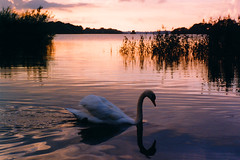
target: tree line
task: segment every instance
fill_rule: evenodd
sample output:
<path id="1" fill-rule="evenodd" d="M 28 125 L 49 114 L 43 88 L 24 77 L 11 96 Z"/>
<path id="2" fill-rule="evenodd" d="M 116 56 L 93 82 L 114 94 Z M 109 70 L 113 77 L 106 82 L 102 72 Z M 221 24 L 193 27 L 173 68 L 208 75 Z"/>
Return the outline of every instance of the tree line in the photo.
<path id="1" fill-rule="evenodd" d="M 109 29 L 101 28 L 100 29 L 90 28 L 88 27 L 84 29 L 81 25 L 77 26 L 69 23 L 64 23 L 60 21 L 54 22 L 52 21 L 48 23 L 48 27 L 52 30 L 53 33 L 58 34 L 122 34 L 122 31 L 120 31 L 116 29 L 108 28 Z"/>
<path id="2" fill-rule="evenodd" d="M 0 34 L 9 34 L 21 34 L 38 35 L 38 36 L 42 35 L 46 36 L 51 39 L 52 38 L 54 34 L 118 34 L 123 33 L 120 31 L 115 29 L 109 28 L 107 29 L 103 28 L 97 29 L 85 28 L 84 30 L 82 26 L 78 26 L 68 23 L 64 23 L 59 21 L 55 22 L 50 20 L 52 17 L 49 13 L 48 11 L 42 12 L 42 8 L 41 5 L 38 9 L 28 10 L 22 13 L 19 13 L 9 7 L 7 8 L 3 8 L 0 12 Z"/>

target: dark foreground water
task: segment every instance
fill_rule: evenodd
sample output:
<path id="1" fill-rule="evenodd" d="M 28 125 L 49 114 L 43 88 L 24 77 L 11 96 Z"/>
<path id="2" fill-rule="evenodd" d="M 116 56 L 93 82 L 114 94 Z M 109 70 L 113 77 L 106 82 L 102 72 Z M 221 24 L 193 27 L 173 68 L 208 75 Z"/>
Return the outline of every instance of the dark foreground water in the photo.
<path id="1" fill-rule="evenodd" d="M 12 60 L 1 60 L 0 78 L 0 159 L 6 160 L 15 159 L 102 159 L 120 159 L 124 160 L 137 159 L 146 159 L 167 160 L 205 160 L 219 160 L 224 159 L 236 160 L 240 159 L 240 117 L 239 70 L 228 70 L 221 66 L 217 69 L 209 63 L 193 59 L 187 62 L 183 61 L 160 65 L 147 59 L 143 62 L 136 57 L 130 59 L 123 56 L 118 52 L 121 46 L 124 35 L 57 35 L 47 55 L 38 59 Z M 120 108 L 131 117 L 136 117 L 136 105 L 138 97 L 144 89 L 152 89 L 157 95 L 157 107 L 153 107 L 150 101 L 146 99 L 144 103 L 144 116 L 145 122 L 142 127 L 130 126 L 113 127 L 109 126 L 87 126 L 78 122 L 65 108 L 69 107 L 76 108 L 80 99 L 89 94 L 95 94 L 105 97 Z M 156 151 L 145 152 L 151 145 L 156 140 Z M 136 40 L 140 35 L 134 35 Z"/>

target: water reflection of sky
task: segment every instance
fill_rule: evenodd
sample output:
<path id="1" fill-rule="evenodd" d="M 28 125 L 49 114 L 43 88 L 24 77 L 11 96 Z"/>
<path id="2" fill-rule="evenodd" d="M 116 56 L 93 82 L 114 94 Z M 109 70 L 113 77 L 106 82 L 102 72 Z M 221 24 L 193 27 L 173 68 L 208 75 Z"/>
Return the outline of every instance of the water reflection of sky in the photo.
<path id="1" fill-rule="evenodd" d="M 144 118 L 146 122 L 143 126 L 143 145 L 147 150 L 156 139 L 156 152 L 150 159 L 239 159 L 240 136 L 240 112 L 239 107 L 240 101 L 238 95 L 233 91 L 226 92 L 224 84 L 221 91 L 218 86 L 214 86 L 215 82 L 209 82 L 209 71 L 206 63 L 200 60 L 192 60 L 187 63 L 183 61 L 161 70 L 156 69 L 153 61 L 144 61 L 144 68 L 139 67 L 139 62 L 125 66 L 125 60 L 119 52 L 124 35 L 57 35 L 54 40 L 54 55 L 47 61 L 44 72 L 40 74 L 28 74 L 28 69 L 32 70 L 32 73 L 38 73 L 42 66 L 26 67 L 28 66 L 1 67 L 0 92 L 0 126 L 1 130 L 0 141 L 0 158 L 29 158 L 58 159 L 59 157 L 67 159 L 100 159 L 143 159 L 147 157 L 140 153 L 137 141 L 137 128 L 133 126 L 115 133 L 109 133 L 109 137 L 98 138 L 98 143 L 88 136 L 89 132 L 98 130 L 79 125 L 73 116 L 63 108 L 69 107 L 76 108 L 80 99 L 89 94 L 94 94 L 103 96 L 123 110 L 127 114 L 134 118 L 136 113 L 136 105 L 139 94 L 145 89 L 152 89 L 157 95 L 157 107 L 153 108 L 149 100 L 144 101 Z M 136 39 L 140 35 L 134 35 Z M 8 74 L 12 76 L 2 76 Z M 89 146 L 89 142 L 94 143 Z"/>
<path id="2" fill-rule="evenodd" d="M 34 58 L 26 56 L 24 60 L 19 60 L 19 58 L 7 58 L 1 60 L 1 77 L 4 79 L 11 79 L 15 78 L 39 80 L 51 78 L 56 79 L 79 79 L 87 81 L 98 81 L 98 83 L 114 83 L 112 82 L 147 80 L 145 81 L 154 80 L 167 81 L 172 79 L 196 81 L 201 85 L 202 90 L 207 92 L 216 91 L 220 93 L 238 94 L 238 63 L 237 59 L 232 60 L 228 59 L 224 61 L 212 59 L 208 60 L 200 59 L 186 59 L 186 57 L 180 57 L 176 60 L 171 61 L 167 60 L 152 59 L 151 56 L 139 56 L 138 44 L 140 35 L 128 35 L 129 39 L 136 43 L 134 53 L 127 55 L 122 55 L 119 51 L 122 46 L 123 40 L 124 39 L 123 35 L 105 35 L 104 38 L 100 35 L 94 35 L 96 36 L 88 35 L 69 36 L 67 35 L 57 35 L 54 41 L 53 49 L 47 50 L 45 55 Z M 146 41 L 150 42 L 149 37 L 150 36 L 144 35 Z M 153 35 L 150 35 L 152 40 Z M 55 55 L 51 53 L 58 53 Z M 140 76 L 143 74 L 147 76 Z M 46 53 L 50 51 L 50 54 Z"/>

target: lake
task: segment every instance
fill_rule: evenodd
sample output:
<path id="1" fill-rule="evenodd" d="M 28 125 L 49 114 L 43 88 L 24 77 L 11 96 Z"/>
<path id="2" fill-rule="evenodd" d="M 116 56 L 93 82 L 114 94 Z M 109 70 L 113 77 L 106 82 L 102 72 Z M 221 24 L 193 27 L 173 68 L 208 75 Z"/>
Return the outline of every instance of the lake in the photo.
<path id="1" fill-rule="evenodd" d="M 150 58 L 142 59 L 136 56 L 131 57 L 122 55 L 119 51 L 123 43 L 124 36 L 138 41 L 140 35 L 96 35 L 56 35 L 51 45 L 44 51 L 48 53 L 44 57 L 31 58 L 21 57 L 21 59 L 2 57 L 0 71 L 0 159 L 6 160 L 15 159 L 73 159 L 115 159 L 124 160 L 137 159 L 176 160 L 215 160 L 228 159 L 235 160 L 240 159 L 240 93 L 239 68 L 238 63 L 232 63 L 222 60 L 217 63 L 193 58 L 187 61 L 180 59 L 179 61 L 159 63 Z M 135 117 L 138 97 L 146 88 L 154 91 L 157 97 L 156 101 L 157 107 L 154 107 L 149 99 L 145 99 L 143 110 L 144 121 L 143 126 L 126 126 L 122 127 L 100 126 L 88 126 L 82 124 L 64 108 L 77 108 L 80 100 L 86 95 L 93 94 L 105 97 L 131 117 Z M 155 141 L 156 143 L 155 150 L 147 151 Z"/>

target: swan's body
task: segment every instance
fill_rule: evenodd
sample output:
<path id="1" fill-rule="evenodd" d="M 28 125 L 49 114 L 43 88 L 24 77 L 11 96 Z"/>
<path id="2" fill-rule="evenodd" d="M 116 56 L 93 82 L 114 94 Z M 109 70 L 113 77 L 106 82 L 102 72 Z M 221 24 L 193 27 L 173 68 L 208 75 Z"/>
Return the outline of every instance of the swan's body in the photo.
<path id="1" fill-rule="evenodd" d="M 85 97 L 81 100 L 79 105 L 80 109 L 78 110 L 70 108 L 67 108 L 67 110 L 74 114 L 77 119 L 93 123 L 106 124 L 116 125 L 119 124 L 132 124 L 130 125 L 136 124 L 142 121 L 142 115 L 143 117 L 142 110 L 142 106 L 144 98 L 146 97 L 150 98 L 150 99 L 153 103 L 155 106 L 155 99 L 156 99 L 155 95 L 152 91 L 148 90 L 145 90 L 140 96 L 138 102 L 137 111 L 137 115 L 136 120 L 133 119 L 128 116 L 117 107 L 103 97 L 99 96 L 91 95 Z"/>

